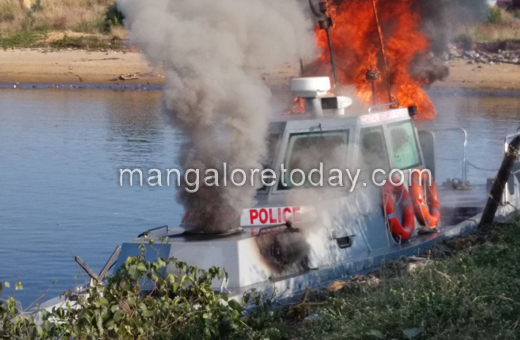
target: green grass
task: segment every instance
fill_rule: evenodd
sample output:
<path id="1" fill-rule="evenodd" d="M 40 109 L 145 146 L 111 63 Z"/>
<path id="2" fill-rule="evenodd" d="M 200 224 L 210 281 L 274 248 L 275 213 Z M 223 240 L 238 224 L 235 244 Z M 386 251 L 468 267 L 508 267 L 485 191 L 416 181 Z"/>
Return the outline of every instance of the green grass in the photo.
<path id="1" fill-rule="evenodd" d="M 27 47 L 31 47 L 38 46 L 41 39 L 45 37 L 46 32 L 38 30 L 23 30 L 10 35 L 4 37 L 0 35 L 0 48 L 4 48 Z"/>
<path id="2" fill-rule="evenodd" d="M 65 35 L 62 39 L 54 41 L 49 44 L 50 47 L 60 49 L 72 48 L 89 50 L 110 49 L 117 50 L 126 48 L 118 41 L 111 42 L 105 39 L 100 38 L 96 36 L 68 37 L 70 36 Z"/>
<path id="3" fill-rule="evenodd" d="M 520 223 L 514 223 L 503 226 L 497 226 L 491 234 L 489 241 L 483 245 L 472 246 L 470 250 L 465 250 L 453 257 L 436 261 L 413 274 L 388 275 L 388 269 L 381 272 L 382 283 L 374 287 L 363 284 L 349 284 L 346 289 L 327 298 L 325 306 L 315 312 L 320 316 L 309 325 L 295 324 L 289 330 L 288 338 L 315 339 L 445 339 L 520 339 Z M 473 244 L 477 237 L 471 237 L 468 242 L 462 242 L 465 247 Z M 452 247 L 457 246 L 460 242 L 452 243 Z"/>
<path id="4" fill-rule="evenodd" d="M 96 50 L 104 49 L 121 50 L 127 48 L 117 40 L 110 41 L 109 37 L 89 36 L 72 37 L 65 35 L 62 39 L 53 41 L 47 44 L 42 41 L 46 38 L 47 30 L 30 30 L 28 31 L 21 31 L 5 37 L 0 36 L 0 48 L 33 47 L 49 47 L 57 49 L 66 49 L 71 48 L 75 49 Z"/>

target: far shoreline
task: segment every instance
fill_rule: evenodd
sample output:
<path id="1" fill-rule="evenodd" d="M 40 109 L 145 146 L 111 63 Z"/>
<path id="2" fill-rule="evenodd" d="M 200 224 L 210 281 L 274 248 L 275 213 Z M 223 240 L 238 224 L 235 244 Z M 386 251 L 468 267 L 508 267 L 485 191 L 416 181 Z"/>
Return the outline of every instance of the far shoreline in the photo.
<path id="1" fill-rule="evenodd" d="M 0 83 L 0 92 L 3 90 L 44 90 L 48 89 L 61 90 L 101 90 L 124 91 L 162 91 L 164 87 L 160 84 L 156 85 L 140 84 L 97 84 L 75 83 L 62 84 L 50 83 L 20 83 L 16 84 L 10 83 Z M 449 84 L 436 85 L 426 90 L 429 94 L 459 96 L 483 96 L 506 97 L 520 97 L 520 89 L 511 89 L 484 87 L 456 87 Z M 291 90 L 287 87 L 281 87 L 270 87 L 273 92 L 288 92 Z"/>
<path id="2" fill-rule="evenodd" d="M 14 49 L 0 50 L 0 90 L 12 88 L 27 89 L 97 89 L 120 90 L 161 90 L 164 83 L 164 76 L 161 69 L 154 67 L 146 61 L 142 53 L 127 51 L 103 51 L 69 50 L 52 51 L 44 49 L 27 49 Z M 449 62 L 450 76 L 444 81 L 435 83 L 428 91 L 435 93 L 439 91 L 461 93 L 511 94 L 520 93 L 520 65 L 504 64 L 470 64 L 463 60 Z M 268 86 L 274 90 L 288 91 L 289 80 L 300 75 L 299 65 L 284 65 L 275 74 L 267 73 L 260 69 L 256 70 Z"/>

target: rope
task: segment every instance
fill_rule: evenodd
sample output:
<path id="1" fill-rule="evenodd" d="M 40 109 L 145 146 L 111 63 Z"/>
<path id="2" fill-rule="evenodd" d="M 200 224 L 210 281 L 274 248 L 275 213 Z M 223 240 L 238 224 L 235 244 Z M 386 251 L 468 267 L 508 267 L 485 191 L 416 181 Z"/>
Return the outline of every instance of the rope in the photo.
<path id="1" fill-rule="evenodd" d="M 494 169 L 488 169 L 479 167 L 468 161 L 467 160 L 467 164 L 474 168 L 478 170 L 491 172 L 495 172 L 498 170 Z"/>
<path id="2" fill-rule="evenodd" d="M 461 158 L 446 158 L 438 157 L 436 158 L 440 160 L 453 161 L 458 161 L 463 159 Z"/>

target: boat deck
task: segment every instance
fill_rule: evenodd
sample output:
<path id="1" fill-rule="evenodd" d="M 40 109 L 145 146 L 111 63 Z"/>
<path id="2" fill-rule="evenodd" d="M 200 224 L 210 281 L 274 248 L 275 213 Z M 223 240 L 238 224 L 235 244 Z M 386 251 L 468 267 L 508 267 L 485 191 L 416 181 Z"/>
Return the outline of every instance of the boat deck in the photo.
<path id="1" fill-rule="evenodd" d="M 451 188 L 447 188 L 443 186 L 438 186 L 439 197 L 441 202 L 442 212 L 442 225 L 455 225 L 483 211 L 487 201 L 487 189 L 485 185 L 476 185 L 466 190 L 458 190 Z"/>

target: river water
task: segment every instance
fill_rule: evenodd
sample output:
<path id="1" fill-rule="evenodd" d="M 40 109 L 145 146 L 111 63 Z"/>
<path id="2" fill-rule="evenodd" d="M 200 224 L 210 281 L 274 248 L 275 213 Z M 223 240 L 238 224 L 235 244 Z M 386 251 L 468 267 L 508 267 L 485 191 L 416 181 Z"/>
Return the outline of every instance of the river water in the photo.
<path id="1" fill-rule="evenodd" d="M 166 224 L 175 225 L 181 221 L 182 209 L 175 201 L 175 187 L 120 187 L 118 181 L 119 168 L 165 169 L 179 167 L 174 160 L 184 136 L 167 124 L 161 113 L 160 91 L 65 90 L 43 89 L 38 90 L 0 90 L 0 282 L 22 280 L 25 290 L 16 292 L 12 289 L 6 290 L 6 295 L 14 295 L 26 307 L 47 291 L 47 298 L 54 296 L 78 283 L 86 283 L 86 276 L 73 260 L 74 255 L 80 255 L 94 270 L 99 271 L 116 246 L 149 228 Z M 421 123 L 421 128 L 434 129 L 465 127 L 469 133 L 468 157 L 475 166 L 490 170 L 498 168 L 502 157 L 503 139 L 506 134 L 515 132 L 520 123 L 520 96 L 483 94 L 467 96 L 462 93 L 435 90 L 430 94 L 438 110 L 438 118 L 433 122 Z M 438 178 L 461 177 L 461 162 L 454 160 L 461 156 L 463 137 L 457 132 L 436 132 L 437 152 L 440 158 L 437 168 Z M 474 183 L 482 183 L 494 173 L 469 167 L 468 179 Z"/>

